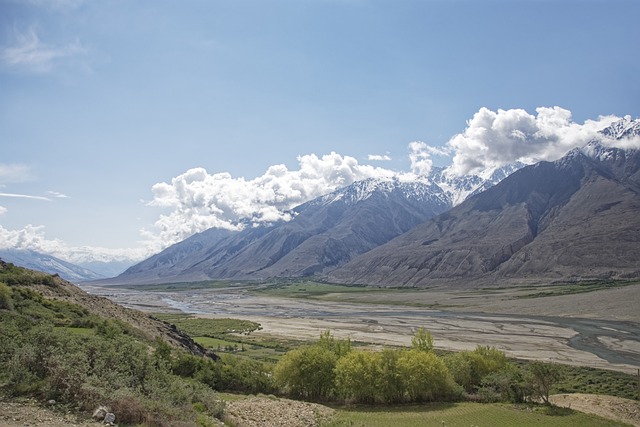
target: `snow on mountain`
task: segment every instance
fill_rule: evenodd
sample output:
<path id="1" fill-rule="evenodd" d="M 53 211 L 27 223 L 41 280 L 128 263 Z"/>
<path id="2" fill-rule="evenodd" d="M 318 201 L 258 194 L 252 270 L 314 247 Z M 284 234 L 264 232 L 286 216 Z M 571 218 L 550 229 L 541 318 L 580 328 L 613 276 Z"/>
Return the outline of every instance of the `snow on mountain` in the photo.
<path id="1" fill-rule="evenodd" d="M 439 186 L 430 182 L 426 178 L 417 181 L 403 182 L 396 178 L 392 179 L 382 179 L 370 178 L 365 180 L 357 182 L 311 201 L 312 205 L 326 205 L 341 201 L 347 204 L 354 205 L 369 198 L 376 193 L 389 194 L 398 190 L 406 199 L 414 201 L 448 203 L 449 199 Z"/>
<path id="2" fill-rule="evenodd" d="M 631 119 L 631 116 L 627 115 L 622 119 L 618 121 L 613 123 L 608 127 L 602 130 L 601 133 L 606 137 L 618 140 L 625 138 L 628 138 L 640 136 L 640 120 L 636 119 Z"/>

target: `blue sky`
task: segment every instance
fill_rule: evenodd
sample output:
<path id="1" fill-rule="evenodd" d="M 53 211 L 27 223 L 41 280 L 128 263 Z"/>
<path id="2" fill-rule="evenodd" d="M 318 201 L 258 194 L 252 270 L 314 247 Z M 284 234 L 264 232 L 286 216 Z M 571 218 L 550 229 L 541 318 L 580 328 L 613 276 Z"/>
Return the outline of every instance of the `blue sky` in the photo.
<path id="1" fill-rule="evenodd" d="M 365 176 L 417 172 L 414 141 L 421 141 L 430 165 L 449 165 L 462 146 L 450 143 L 454 136 L 469 131 L 471 119 L 482 111 L 512 118 L 526 114 L 540 120 L 538 108 L 559 106 L 565 128 L 575 129 L 605 117 L 640 116 L 639 1 L 556 1 L 262 0 L 194 1 L 0 0 L 0 235 L 7 245 L 41 248 L 60 255 L 73 248 L 102 248 L 115 257 L 122 249 L 160 247 L 213 224 L 218 211 L 233 210 L 233 218 L 240 218 L 247 207 L 219 202 L 221 184 L 236 194 L 254 194 L 268 182 L 292 192 L 283 196 L 289 204 Z M 552 158 L 546 151 L 529 157 L 534 160 Z M 214 207 L 207 185 L 217 186 Z M 444 147 L 447 155 L 426 147 Z M 295 175 L 296 183 L 283 179 Z"/>

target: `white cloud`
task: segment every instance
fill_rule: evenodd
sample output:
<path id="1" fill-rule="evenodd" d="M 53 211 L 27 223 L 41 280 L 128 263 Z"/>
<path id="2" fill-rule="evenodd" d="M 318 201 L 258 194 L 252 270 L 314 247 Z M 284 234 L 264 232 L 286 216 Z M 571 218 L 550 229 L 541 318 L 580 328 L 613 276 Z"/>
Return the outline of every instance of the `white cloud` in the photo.
<path id="1" fill-rule="evenodd" d="M 197 232 L 213 227 L 236 229 L 243 227 L 246 223 L 253 224 L 268 223 L 283 219 L 288 220 L 291 216 L 288 210 L 302 203 L 357 181 L 371 177 L 390 178 L 396 175 L 393 171 L 368 165 L 362 165 L 354 158 L 333 153 L 319 157 L 313 154 L 298 157 L 299 169 L 289 171 L 285 165 L 272 165 L 263 175 L 251 180 L 233 177 L 227 173 L 209 174 L 204 168 L 194 168 L 172 179 L 170 183 L 157 183 L 152 187 L 153 199 L 148 205 L 173 209 L 169 214 L 160 216 L 154 225 L 155 231 L 143 230 L 144 235 L 154 246 L 161 248 L 181 240 Z"/>
<path id="2" fill-rule="evenodd" d="M 73 263 L 80 263 L 94 261 L 139 261 L 153 254 L 147 249 L 140 248 L 126 249 L 116 249 L 86 246 L 76 247 L 70 246 L 61 240 L 57 239 L 46 239 L 44 231 L 44 226 L 34 226 L 30 224 L 19 230 L 10 230 L 6 229 L 0 225 L 0 248 L 5 248 L 26 249 L 48 254 L 55 256 Z"/>
<path id="3" fill-rule="evenodd" d="M 596 136 L 598 132 L 619 118 L 612 116 L 602 116 L 595 120 L 588 120 L 581 124 L 572 121 L 571 112 L 559 107 L 541 107 L 536 109 L 537 115 L 532 115 L 521 109 L 499 110 L 495 112 L 483 107 L 467 123 L 467 127 L 463 133 L 453 136 L 446 145 L 453 154 L 453 162 L 449 169 L 453 174 L 462 175 L 472 173 L 479 174 L 487 170 L 518 161 L 529 163 L 545 160 L 555 160 L 561 157 L 572 148 L 583 146 Z"/>
<path id="4" fill-rule="evenodd" d="M 25 165 L 19 164 L 0 164 L 0 183 L 17 183 L 27 181 L 33 179 L 33 175 L 29 167 Z"/>
<path id="5" fill-rule="evenodd" d="M 3 206 L 0 206 L 0 215 L 6 214 L 5 213 L 9 210 Z"/>
<path id="6" fill-rule="evenodd" d="M 70 198 L 66 194 L 55 191 L 47 191 L 47 195 L 48 193 L 51 197 L 58 198 Z"/>
<path id="7" fill-rule="evenodd" d="M 367 160 L 372 161 L 388 161 L 392 160 L 390 156 L 388 154 L 382 155 L 378 155 L 370 154 L 367 156 Z"/>
<path id="8" fill-rule="evenodd" d="M 0 51 L 0 60 L 6 65 L 10 67 L 24 69 L 39 73 L 44 73 L 50 71 L 56 62 L 62 58 L 69 57 L 82 53 L 84 49 L 77 40 L 63 46 L 51 46 L 46 44 L 41 41 L 34 27 L 31 27 L 25 32 L 16 31 L 13 45 L 5 47 Z"/>
<path id="9" fill-rule="evenodd" d="M 33 200 L 52 201 L 49 198 L 41 196 L 36 196 L 23 194 L 11 193 L 0 193 L 0 197 L 19 198 L 31 199 Z"/>
<path id="10" fill-rule="evenodd" d="M 431 158 L 432 155 L 441 156 L 449 156 L 450 154 L 447 148 L 431 146 L 421 141 L 414 141 L 409 144 L 409 155 L 411 171 L 417 175 L 425 176 L 429 175 L 433 166 L 433 162 Z"/>

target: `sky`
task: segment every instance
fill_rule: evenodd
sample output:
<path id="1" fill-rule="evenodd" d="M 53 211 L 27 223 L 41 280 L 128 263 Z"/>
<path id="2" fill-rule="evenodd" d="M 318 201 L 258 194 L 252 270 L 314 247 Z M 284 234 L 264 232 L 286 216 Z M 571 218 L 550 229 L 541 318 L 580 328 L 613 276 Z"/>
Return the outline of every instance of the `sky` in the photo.
<path id="1" fill-rule="evenodd" d="M 0 246 L 36 249 L 74 262 L 131 258 L 138 260 L 208 227 L 236 228 L 239 221 L 266 222 L 285 217 L 288 208 L 362 178 L 395 176 L 413 180 L 438 165 L 456 174 L 478 173 L 514 161 L 556 160 L 571 148 L 586 143 L 599 130 L 618 118 L 640 116 L 639 2 L 634 0 L 225 0 L 0 0 Z"/>

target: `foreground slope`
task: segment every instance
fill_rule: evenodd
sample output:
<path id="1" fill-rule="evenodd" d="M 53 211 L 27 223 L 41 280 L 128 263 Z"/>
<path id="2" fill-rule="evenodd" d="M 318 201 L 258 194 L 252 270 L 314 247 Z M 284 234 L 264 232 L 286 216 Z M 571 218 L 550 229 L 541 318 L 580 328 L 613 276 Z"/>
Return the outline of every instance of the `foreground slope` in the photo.
<path id="1" fill-rule="evenodd" d="M 158 337 L 176 347 L 182 348 L 193 354 L 217 359 L 217 356 L 194 341 L 186 334 L 169 324 L 137 310 L 127 308 L 115 303 L 107 298 L 88 294 L 77 286 L 55 275 L 51 275 L 15 266 L 0 259 L 0 283 L 5 283 L 11 287 L 22 288 L 37 292 L 45 298 L 79 305 L 90 314 L 106 319 L 122 322 L 137 331 L 136 333 L 151 342 Z"/>
<path id="2" fill-rule="evenodd" d="M 574 150 L 556 162 L 543 162 L 517 171 L 497 185 L 386 244 L 359 257 L 329 274 L 329 279 L 338 282 L 404 286 L 409 285 L 422 286 L 441 283 L 492 283 L 496 281 L 557 280 L 640 277 L 640 158 L 640 151 L 608 148 L 596 140 L 584 148 Z"/>

